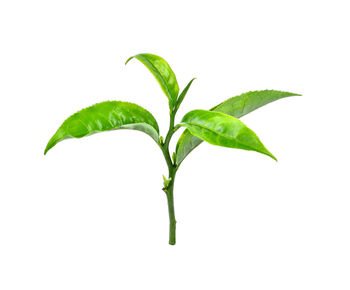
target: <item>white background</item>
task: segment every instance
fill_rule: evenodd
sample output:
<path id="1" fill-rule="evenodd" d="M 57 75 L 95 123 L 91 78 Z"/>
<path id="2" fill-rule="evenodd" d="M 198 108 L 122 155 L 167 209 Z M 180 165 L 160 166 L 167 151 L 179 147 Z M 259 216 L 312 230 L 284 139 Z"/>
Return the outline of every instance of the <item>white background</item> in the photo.
<path id="1" fill-rule="evenodd" d="M 0 5 L 0 128 L 0 290 L 51 289 L 255 289 L 350 289 L 349 92 L 349 31 L 350 23 L 348 1 L 218 1 L 2 1 Z M 167 171 L 161 152 L 150 137 L 139 132 L 126 130 L 100 134 L 79 140 L 68 140 L 59 144 L 44 157 L 43 153 L 46 143 L 65 118 L 79 109 L 104 100 L 121 100 L 134 102 L 150 110 L 158 120 L 163 136 L 168 126 L 167 100 L 153 77 L 142 64 L 135 60 L 124 66 L 125 59 L 142 51 L 158 54 L 170 62 L 182 89 L 192 77 L 197 77 L 183 103 L 177 121 L 190 109 L 207 109 L 228 98 L 250 90 L 273 89 L 295 92 L 304 95 L 277 101 L 241 119 L 255 131 L 269 150 L 279 159 L 278 163 L 261 154 L 203 144 L 189 155 L 178 172 L 175 189 L 175 201 L 177 220 L 177 246 L 168 246 L 168 216 L 165 194 L 161 191 L 162 177 Z"/>

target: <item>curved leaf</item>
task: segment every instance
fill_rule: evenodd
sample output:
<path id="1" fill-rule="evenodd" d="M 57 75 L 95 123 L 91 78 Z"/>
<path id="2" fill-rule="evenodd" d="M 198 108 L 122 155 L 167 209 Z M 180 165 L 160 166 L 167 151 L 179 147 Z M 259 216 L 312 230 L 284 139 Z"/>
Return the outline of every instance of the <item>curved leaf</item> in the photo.
<path id="1" fill-rule="evenodd" d="M 157 123 L 152 114 L 143 108 L 135 104 L 126 102 L 116 101 L 105 101 L 81 110 L 66 119 L 49 141 L 44 153 L 45 154 L 60 141 L 69 138 L 79 138 L 100 132 L 118 129 L 130 129 L 142 131 L 149 135 L 158 143 L 159 139 L 159 128 Z"/>
<path id="2" fill-rule="evenodd" d="M 274 159 L 277 160 L 265 147 L 254 132 L 238 119 L 223 113 L 203 110 L 192 110 L 184 116 L 180 125 L 186 127 L 191 133 L 193 135 L 211 144 L 226 147 L 255 151 L 269 156 Z"/>
<path id="3" fill-rule="evenodd" d="M 132 58 L 136 58 L 146 66 L 154 76 L 160 85 L 163 91 L 169 100 L 169 104 L 171 111 L 176 104 L 177 99 L 179 91 L 179 87 L 174 73 L 168 63 L 164 59 L 159 56 L 152 54 L 146 53 L 142 53 L 144 54 L 139 54 L 131 57 L 127 60 L 125 64 L 127 64 Z"/>
<path id="4" fill-rule="evenodd" d="M 282 98 L 293 96 L 298 96 L 300 95 L 288 92 L 269 90 L 264 90 L 262 91 L 256 91 L 248 92 L 238 96 L 230 98 L 227 100 L 212 108 L 210 111 L 215 111 L 227 114 L 237 118 L 239 118 L 267 104 Z M 203 141 L 199 138 L 192 135 L 189 130 L 185 130 L 178 140 L 176 147 L 176 157 L 177 155 L 176 163 L 180 164 L 188 154 Z"/>

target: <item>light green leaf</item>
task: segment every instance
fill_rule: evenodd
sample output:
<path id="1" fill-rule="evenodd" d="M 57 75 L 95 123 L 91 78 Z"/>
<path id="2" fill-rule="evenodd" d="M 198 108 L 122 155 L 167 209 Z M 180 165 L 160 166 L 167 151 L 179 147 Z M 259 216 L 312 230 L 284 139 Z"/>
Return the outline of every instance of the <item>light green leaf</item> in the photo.
<path id="1" fill-rule="evenodd" d="M 164 188 L 167 188 L 170 183 L 172 179 L 171 176 L 168 180 L 163 174 L 163 182 Z"/>
<path id="2" fill-rule="evenodd" d="M 159 141 L 159 128 L 157 123 L 152 114 L 143 108 L 135 104 L 126 102 L 116 101 L 105 101 L 81 110 L 66 119 L 49 141 L 44 153 L 45 154 L 60 141 L 69 138 L 79 138 L 99 132 L 120 129 L 131 129 L 141 131 L 149 135 L 158 143 Z"/>
<path id="3" fill-rule="evenodd" d="M 215 111 L 227 114 L 237 118 L 239 118 L 267 104 L 282 98 L 293 96 L 300 96 L 297 94 L 282 91 L 268 90 L 264 90 L 262 91 L 256 91 L 248 92 L 238 96 L 229 99 L 221 103 L 210 110 L 211 111 Z M 176 163 L 180 164 L 188 154 L 203 141 L 199 138 L 192 135 L 189 130 L 185 130 L 178 140 L 176 147 L 176 154 L 177 156 Z"/>
<path id="4" fill-rule="evenodd" d="M 238 119 L 223 113 L 203 110 L 192 110 L 184 116 L 180 125 L 186 127 L 191 133 L 193 135 L 211 144 L 225 147 L 241 149 L 255 151 L 266 155 L 276 160 L 277 160 L 265 147 L 254 132 Z"/>
<path id="5" fill-rule="evenodd" d="M 164 59 L 159 56 L 152 54 L 146 53 L 142 53 L 144 54 L 139 54 L 131 57 L 126 61 L 126 65 L 133 57 L 137 59 L 145 65 L 154 76 L 160 85 L 163 91 L 169 100 L 169 106 L 171 110 L 175 107 L 179 91 L 179 87 L 174 73 L 168 63 Z"/>
<path id="6" fill-rule="evenodd" d="M 193 78 L 184 89 L 180 95 L 177 101 L 176 110 L 180 107 L 181 104 L 189 89 L 192 83 L 195 79 L 196 78 Z"/>

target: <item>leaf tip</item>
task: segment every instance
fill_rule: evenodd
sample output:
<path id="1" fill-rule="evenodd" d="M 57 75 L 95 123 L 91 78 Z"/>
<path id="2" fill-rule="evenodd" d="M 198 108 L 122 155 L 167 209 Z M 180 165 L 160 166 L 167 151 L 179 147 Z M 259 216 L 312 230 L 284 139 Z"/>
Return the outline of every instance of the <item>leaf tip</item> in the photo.
<path id="1" fill-rule="evenodd" d="M 277 158 L 264 146 L 263 146 L 262 150 L 257 151 L 259 152 L 267 156 L 268 156 L 277 162 L 278 162 Z"/>
<path id="2" fill-rule="evenodd" d="M 278 162 L 277 158 L 270 152 L 267 150 L 266 150 L 265 154 L 270 157 L 277 162 Z"/>
<path id="3" fill-rule="evenodd" d="M 271 156 L 277 163 L 278 161 L 278 160 L 275 156 L 271 154 Z"/>
<path id="4" fill-rule="evenodd" d="M 133 58 L 135 57 L 133 56 L 129 57 L 126 61 L 125 64 L 126 66 L 128 62 Z"/>
<path id="5" fill-rule="evenodd" d="M 302 96 L 302 94 L 295 93 L 289 92 L 287 93 L 291 96 Z"/>
<path id="6" fill-rule="evenodd" d="M 53 146 L 51 143 L 52 142 L 49 142 L 46 147 L 44 151 L 44 157 L 47 153 Z"/>
<path id="7" fill-rule="evenodd" d="M 278 162 L 277 158 L 263 145 L 261 146 L 263 146 L 262 150 L 257 151 L 259 152 L 267 156 L 268 156 L 277 162 Z"/>
<path id="8" fill-rule="evenodd" d="M 47 144 L 47 145 L 44 151 L 44 155 L 46 155 L 48 151 L 54 147 L 60 140 L 62 140 L 62 137 L 61 139 L 59 135 L 58 132 L 60 131 L 57 131 L 52 137 Z"/>

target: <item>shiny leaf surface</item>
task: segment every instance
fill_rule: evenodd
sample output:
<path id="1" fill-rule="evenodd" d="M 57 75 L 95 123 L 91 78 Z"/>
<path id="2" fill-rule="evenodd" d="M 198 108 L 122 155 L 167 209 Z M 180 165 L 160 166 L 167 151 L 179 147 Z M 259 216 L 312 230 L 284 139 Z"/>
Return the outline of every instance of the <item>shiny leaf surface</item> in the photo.
<path id="1" fill-rule="evenodd" d="M 230 98 L 211 109 L 210 111 L 215 111 L 227 114 L 237 118 L 239 118 L 267 104 L 282 98 L 293 96 L 300 96 L 297 94 L 286 92 L 271 90 L 265 90 L 261 91 L 256 91 L 248 92 L 238 96 Z M 203 141 L 199 138 L 192 135 L 189 130 L 185 130 L 178 140 L 176 147 L 176 157 L 177 155 L 176 163 L 180 164 L 188 154 Z"/>
<path id="2" fill-rule="evenodd" d="M 254 132 L 238 119 L 223 113 L 203 110 L 192 110 L 184 116 L 180 125 L 186 127 L 191 133 L 193 135 L 211 144 L 225 147 L 241 149 L 255 151 L 266 155 L 276 160 L 276 158 L 268 151 Z"/>
<path id="3" fill-rule="evenodd" d="M 158 143 L 159 141 L 159 128 L 157 123 L 152 114 L 143 108 L 135 104 L 126 102 L 116 101 L 105 101 L 81 110 L 66 119 L 49 141 L 45 150 L 44 154 L 62 140 L 69 138 L 81 138 L 95 133 L 119 129 L 131 129 L 141 131 L 149 135 Z"/>
<path id="4" fill-rule="evenodd" d="M 139 54 L 129 58 L 126 62 L 126 64 L 133 58 L 137 59 L 145 65 L 154 76 L 160 85 L 163 91 L 169 100 L 169 104 L 171 111 L 176 104 L 177 99 L 179 91 L 179 87 L 174 73 L 168 63 L 164 59 L 159 56 L 152 54 L 145 53 L 143 54 Z"/>

